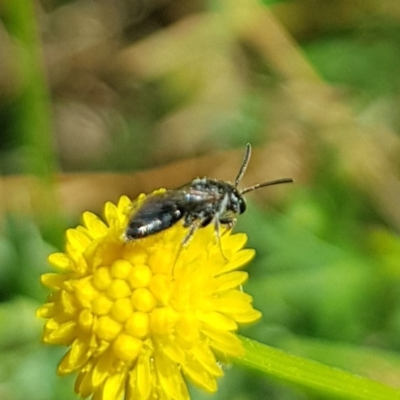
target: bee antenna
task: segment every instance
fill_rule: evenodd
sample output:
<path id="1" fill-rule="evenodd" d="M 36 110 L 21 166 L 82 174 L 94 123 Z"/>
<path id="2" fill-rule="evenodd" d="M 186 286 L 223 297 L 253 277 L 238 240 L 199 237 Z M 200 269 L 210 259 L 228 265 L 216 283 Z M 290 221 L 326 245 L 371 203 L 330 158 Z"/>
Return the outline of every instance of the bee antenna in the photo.
<path id="1" fill-rule="evenodd" d="M 240 194 L 244 194 L 258 189 L 264 187 L 269 186 L 286 183 L 290 183 L 294 182 L 292 178 L 280 178 L 282 179 L 277 179 L 275 180 L 257 184 L 254 185 L 246 188 L 241 191 Z"/>
<path id="2" fill-rule="evenodd" d="M 239 171 L 237 176 L 235 180 L 235 187 L 237 187 L 245 172 L 249 163 L 251 155 L 251 145 L 252 144 L 248 143 L 246 145 L 246 151 L 245 156 Z"/>

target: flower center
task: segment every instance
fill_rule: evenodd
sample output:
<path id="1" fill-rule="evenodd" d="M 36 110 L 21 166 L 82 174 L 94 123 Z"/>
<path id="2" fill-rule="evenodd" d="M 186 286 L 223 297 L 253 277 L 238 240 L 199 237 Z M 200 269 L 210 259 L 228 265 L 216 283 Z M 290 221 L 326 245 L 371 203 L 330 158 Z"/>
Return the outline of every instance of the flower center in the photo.
<path id="1" fill-rule="evenodd" d="M 130 260 L 120 258 L 116 260 L 109 266 L 101 266 L 96 269 L 92 276 L 81 279 L 74 286 L 80 302 L 83 307 L 79 321 L 81 328 L 91 331 L 99 340 L 111 343 L 116 353 L 121 360 L 130 361 L 136 358 L 140 353 L 144 340 L 153 335 L 164 335 L 172 332 L 179 318 L 179 313 L 175 311 L 169 303 L 173 283 L 167 274 L 153 271 L 146 263 L 147 259 L 143 257 L 131 259 L 126 257 Z"/>

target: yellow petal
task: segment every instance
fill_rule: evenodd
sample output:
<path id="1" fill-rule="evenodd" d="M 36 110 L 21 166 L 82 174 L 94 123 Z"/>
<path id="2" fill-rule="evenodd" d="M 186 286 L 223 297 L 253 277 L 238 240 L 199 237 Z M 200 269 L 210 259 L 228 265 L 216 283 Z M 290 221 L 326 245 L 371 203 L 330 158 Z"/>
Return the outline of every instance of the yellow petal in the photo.
<path id="1" fill-rule="evenodd" d="M 219 268 L 216 272 L 217 275 L 235 270 L 244 266 L 251 261 L 252 257 L 253 259 L 255 255 L 255 250 L 253 249 L 243 249 L 237 253 L 231 258 L 229 262 Z"/>
<path id="2" fill-rule="evenodd" d="M 108 377 L 104 384 L 104 387 L 102 393 L 102 400 L 115 400 L 120 398 L 125 382 L 127 373 L 124 371 L 119 373 L 118 373 Z"/>
<path id="3" fill-rule="evenodd" d="M 89 396 L 89 395 L 93 393 L 93 388 L 91 384 L 91 371 L 83 370 L 82 369 L 79 373 L 75 383 L 75 392 L 79 394 L 81 397 L 85 398 Z"/>
<path id="4" fill-rule="evenodd" d="M 91 383 L 94 388 L 99 387 L 104 381 L 112 370 L 112 366 L 115 359 L 111 350 L 107 350 L 98 358 L 96 363 L 93 368 L 91 376 Z"/>
<path id="5" fill-rule="evenodd" d="M 118 209 L 123 210 L 127 207 L 129 207 L 132 203 L 128 196 L 124 195 L 122 195 L 119 199 L 117 207 Z"/>
<path id="6" fill-rule="evenodd" d="M 200 363 L 202 368 L 205 368 L 208 372 L 216 377 L 223 376 L 223 370 L 217 362 L 213 353 L 210 349 L 209 346 L 202 343 L 196 346 L 190 350 L 190 357 L 196 360 Z"/>
<path id="7" fill-rule="evenodd" d="M 239 287 L 242 284 L 246 281 L 248 277 L 248 273 L 243 271 L 236 271 L 220 275 L 214 279 L 214 289 L 213 293 L 218 293 Z"/>
<path id="8" fill-rule="evenodd" d="M 72 265 L 71 260 L 65 253 L 56 252 L 58 253 L 53 253 L 48 256 L 48 262 L 52 265 L 61 270 L 71 270 Z"/>
<path id="9" fill-rule="evenodd" d="M 156 334 L 166 334 L 170 333 L 173 329 L 179 317 L 178 313 L 174 311 L 172 307 L 160 307 L 153 310 L 150 315 L 150 321 L 151 331 Z"/>
<path id="10" fill-rule="evenodd" d="M 63 311 L 66 315 L 73 316 L 75 315 L 77 311 L 76 298 L 70 293 L 65 290 L 61 290 L 59 300 L 62 306 Z"/>
<path id="11" fill-rule="evenodd" d="M 223 330 L 228 330 L 230 331 L 237 330 L 238 327 L 236 322 L 232 319 L 218 312 L 211 311 L 209 312 L 197 312 L 196 317 L 201 321 L 216 329 Z"/>
<path id="12" fill-rule="evenodd" d="M 203 328 L 202 333 L 206 335 L 210 340 L 210 346 L 214 349 L 226 356 L 232 356 L 236 357 L 240 355 L 244 352 L 242 345 L 240 341 L 236 335 L 230 332 L 226 331 L 219 331 L 207 328 Z"/>
<path id="13" fill-rule="evenodd" d="M 56 310 L 54 303 L 47 303 L 42 306 L 36 311 L 36 317 L 41 318 L 51 318 L 53 317 Z"/>
<path id="14" fill-rule="evenodd" d="M 118 215 L 119 215 L 117 207 L 112 203 L 111 202 L 107 202 L 105 205 L 104 209 L 104 213 L 106 221 L 107 221 L 109 226 L 113 226 L 117 223 L 118 219 Z"/>
<path id="15" fill-rule="evenodd" d="M 172 362 L 166 357 L 162 351 L 158 351 L 154 358 L 155 369 L 158 379 L 163 392 L 165 392 L 167 398 L 177 400 L 190 400 L 189 394 L 187 388 L 177 364 Z"/>
<path id="16" fill-rule="evenodd" d="M 93 282 L 92 276 L 88 276 L 79 280 L 71 281 L 71 286 L 74 290 L 74 294 L 81 305 L 86 308 L 90 308 L 91 301 L 98 296 L 98 290 L 94 287 Z"/>
<path id="17" fill-rule="evenodd" d="M 197 319 L 193 313 L 188 312 L 182 315 L 182 316 L 176 325 L 176 331 L 180 338 L 184 339 L 186 342 L 191 342 L 199 339 L 199 333 L 200 323 Z"/>
<path id="18" fill-rule="evenodd" d="M 156 343 L 157 347 L 162 349 L 165 354 L 173 361 L 180 364 L 185 364 L 186 351 L 180 346 L 175 338 L 167 335 L 164 335 L 157 338 Z"/>
<path id="19" fill-rule="evenodd" d="M 252 301 L 252 297 L 245 293 L 238 290 L 232 290 L 214 299 L 214 309 L 217 311 L 228 314 L 245 312 L 249 309 L 249 305 Z"/>
<path id="20" fill-rule="evenodd" d="M 223 249 L 229 249 L 232 253 L 236 253 L 237 252 L 241 249 L 243 248 L 247 241 L 247 235 L 243 233 L 237 233 L 233 235 L 225 235 L 220 239 L 222 239 L 222 243 Z"/>
<path id="21" fill-rule="evenodd" d="M 88 309 L 84 309 L 79 312 L 78 322 L 80 328 L 88 334 L 91 330 L 93 326 L 94 322 L 94 316 L 92 312 Z"/>
<path id="22" fill-rule="evenodd" d="M 78 368 L 84 364 L 88 360 L 91 355 L 87 343 L 79 339 L 77 339 L 72 343 L 69 359 L 70 364 L 76 366 L 76 368 Z"/>
<path id="23" fill-rule="evenodd" d="M 90 212 L 84 212 L 82 217 L 83 221 L 89 232 L 92 237 L 92 238 L 96 238 L 104 236 L 107 232 L 108 228 L 104 222 L 100 220 L 100 218 L 94 214 Z"/>
<path id="24" fill-rule="evenodd" d="M 251 307 L 250 306 L 247 312 L 239 313 L 229 314 L 231 318 L 232 318 L 237 322 L 241 324 L 246 324 L 250 323 L 255 322 L 261 318 L 262 317 L 262 313 L 260 311 L 256 310 Z"/>
<path id="25" fill-rule="evenodd" d="M 76 229 L 68 229 L 66 232 L 66 237 L 69 244 L 79 252 L 82 254 L 91 243 L 91 239 L 88 236 L 81 232 Z"/>
<path id="26" fill-rule="evenodd" d="M 99 290 L 105 290 L 108 288 L 112 281 L 111 273 L 110 272 L 110 268 L 105 266 L 101 266 L 103 267 L 99 267 L 94 271 L 93 278 L 93 283 L 95 287 Z"/>
<path id="27" fill-rule="evenodd" d="M 83 256 L 82 251 L 71 245 L 72 244 L 68 242 L 65 244 L 65 248 L 67 255 L 71 260 L 71 269 L 75 272 L 79 273 L 80 274 L 84 274 L 87 270 L 88 268 L 86 260 Z"/>
<path id="28" fill-rule="evenodd" d="M 201 364 L 196 360 L 194 358 L 190 358 L 188 362 L 185 365 L 183 371 L 190 379 L 195 385 L 208 392 L 212 393 L 216 392 L 217 388 L 215 377 L 209 374 L 207 370 L 203 368 Z"/>
<path id="29" fill-rule="evenodd" d="M 46 273 L 41 276 L 41 283 L 45 286 L 51 289 L 55 289 L 56 290 L 61 288 L 68 277 L 58 273 Z"/>
<path id="30" fill-rule="evenodd" d="M 58 370 L 58 374 L 63 375 L 68 374 L 79 369 L 86 362 L 89 357 L 89 355 L 87 351 L 87 347 L 84 343 L 79 341 L 75 341 L 76 345 L 71 348 L 65 355 L 59 365 Z"/>
<path id="31" fill-rule="evenodd" d="M 126 196 L 121 196 L 118 202 L 117 206 L 119 218 L 121 222 L 125 220 L 129 217 L 130 213 L 130 211 L 132 208 L 132 201 Z M 125 225 L 127 224 L 127 220 L 124 224 Z"/>
<path id="32" fill-rule="evenodd" d="M 63 345 L 69 345 L 77 335 L 76 322 L 71 320 L 65 323 L 60 324 L 58 328 L 53 330 L 50 332 L 45 332 L 43 339 L 46 343 L 58 344 Z"/>
<path id="33" fill-rule="evenodd" d="M 139 357 L 136 366 L 131 373 L 129 382 L 130 388 L 130 399 L 137 399 L 146 400 L 149 398 L 151 391 L 154 386 L 154 375 L 150 363 L 150 357 L 145 354 L 140 356 Z"/>

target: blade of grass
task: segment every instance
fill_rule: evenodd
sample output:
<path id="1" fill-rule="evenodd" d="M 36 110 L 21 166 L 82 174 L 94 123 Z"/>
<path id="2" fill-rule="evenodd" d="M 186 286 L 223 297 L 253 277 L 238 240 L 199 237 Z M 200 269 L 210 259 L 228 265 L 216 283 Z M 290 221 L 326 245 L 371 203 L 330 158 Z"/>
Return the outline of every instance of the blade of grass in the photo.
<path id="1" fill-rule="evenodd" d="M 34 2 L 30 0 L 5 0 L 5 7 L 6 25 L 10 33 L 17 41 L 19 45 L 16 49 L 15 56 L 17 68 L 16 74 L 22 88 L 18 106 L 18 113 L 16 117 L 17 133 L 20 137 L 20 144 L 27 148 L 26 171 L 47 180 L 51 178 L 56 169 L 56 163 L 53 150 L 50 97 L 43 67 L 43 58 L 36 20 Z"/>
<path id="2" fill-rule="evenodd" d="M 400 399 L 400 390 L 390 387 L 378 382 L 308 359 L 292 355 L 285 352 L 247 338 L 241 338 L 245 351 L 245 355 L 235 360 L 236 364 L 243 365 L 291 383 L 302 385 L 304 387 L 337 397 L 351 399 L 377 400 Z"/>
<path id="3" fill-rule="evenodd" d="M 18 146 L 23 150 L 23 164 L 24 172 L 36 176 L 34 187 L 29 188 L 34 195 L 28 205 L 39 220 L 43 229 L 45 236 L 62 237 L 63 225 L 58 208 L 59 202 L 56 197 L 53 183 L 57 166 L 53 143 L 52 118 L 50 95 L 44 71 L 43 57 L 35 7 L 36 3 L 32 0 L 5 0 L 3 5 L 6 28 L 17 44 L 13 55 L 16 67 L 15 73 L 20 89 L 19 96 L 16 100 L 15 125 L 15 134 Z M 27 189 L 22 187 L 21 192 Z"/>

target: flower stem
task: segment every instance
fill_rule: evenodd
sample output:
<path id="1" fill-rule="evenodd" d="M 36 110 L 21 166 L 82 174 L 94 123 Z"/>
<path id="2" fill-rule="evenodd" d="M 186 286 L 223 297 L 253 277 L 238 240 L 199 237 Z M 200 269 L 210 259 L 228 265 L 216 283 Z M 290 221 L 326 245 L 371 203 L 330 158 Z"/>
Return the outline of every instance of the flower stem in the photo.
<path id="1" fill-rule="evenodd" d="M 342 398 L 353 399 L 377 400 L 400 399 L 400 390 L 385 385 L 376 381 L 344 371 L 334 367 L 328 366 L 312 360 L 292 355 L 280 350 L 247 338 L 241 337 L 242 343 L 245 349 L 245 355 L 235 360 L 235 363 L 260 371 L 292 383 L 299 384 L 305 387 L 334 396 L 338 396 Z"/>

